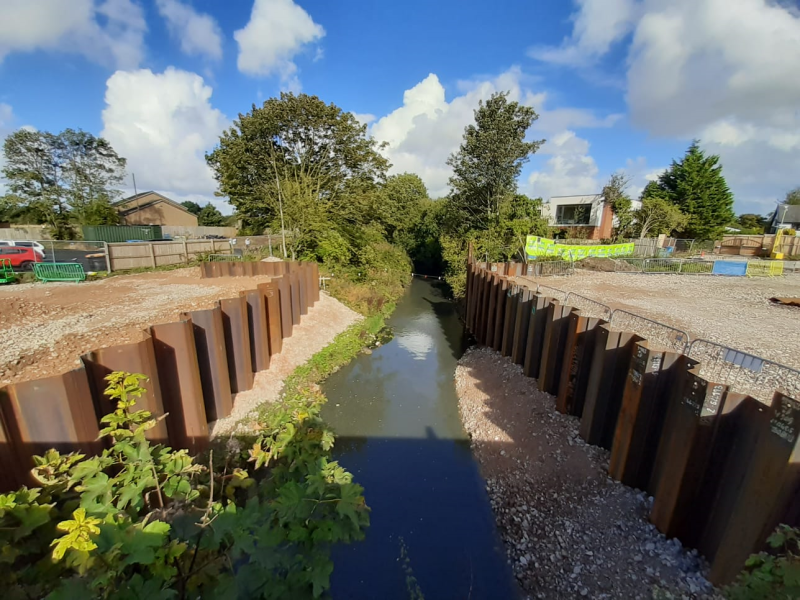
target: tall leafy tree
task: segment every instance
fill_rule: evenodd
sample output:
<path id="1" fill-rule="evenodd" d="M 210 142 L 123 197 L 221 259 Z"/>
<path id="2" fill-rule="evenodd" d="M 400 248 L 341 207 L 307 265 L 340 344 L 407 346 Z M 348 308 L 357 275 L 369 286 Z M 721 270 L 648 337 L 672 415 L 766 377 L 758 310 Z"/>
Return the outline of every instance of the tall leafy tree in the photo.
<path id="1" fill-rule="evenodd" d="M 49 224 L 56 239 L 67 239 L 74 236 L 70 224 L 103 224 L 116 221 L 117 216 L 110 204 L 120 193 L 117 187 L 123 180 L 126 160 L 119 157 L 107 141 L 85 132 L 67 129 L 58 134 L 40 131 L 19 130 L 9 135 L 4 142 L 3 149 L 6 160 L 2 173 L 7 182 L 7 187 L 19 206 L 41 223 Z"/>
<path id="2" fill-rule="evenodd" d="M 664 193 L 663 197 L 678 207 L 688 220 L 683 234 L 698 239 L 716 239 L 722 234 L 724 227 L 734 219 L 733 204 L 733 196 L 728 187 L 717 155 L 706 155 L 699 147 L 699 141 L 694 141 L 680 161 L 673 161 L 671 167 L 659 177 L 658 186 Z"/>
<path id="3" fill-rule="evenodd" d="M 633 220 L 632 227 L 641 239 L 651 235 L 669 234 L 676 230 L 684 230 L 689 220 L 670 199 L 668 193 L 658 186 L 658 182 L 649 182 L 642 194 L 642 207 L 632 213 Z"/>
<path id="4" fill-rule="evenodd" d="M 384 179 L 389 163 L 379 152 L 379 145 L 367 135 L 366 126 L 359 123 L 352 114 L 310 95 L 282 93 L 280 98 L 270 98 L 260 108 L 253 105 L 250 112 L 240 115 L 231 128 L 222 133 L 219 144 L 206 158 L 213 171 L 221 193 L 228 197 L 249 230 L 256 232 L 270 226 L 286 226 L 285 204 L 290 201 L 289 192 L 302 195 L 301 201 L 312 200 L 345 219 L 352 217 L 347 205 L 353 193 L 375 186 Z"/>
<path id="5" fill-rule="evenodd" d="M 790 205 L 800 205 L 800 187 L 796 187 L 788 192 L 787 193 L 783 202 L 783 204 Z"/>
<path id="6" fill-rule="evenodd" d="M 481 101 L 474 113 L 475 123 L 466 127 L 463 141 L 458 151 L 450 156 L 447 163 L 454 170 L 449 182 L 452 190 L 450 197 L 451 204 L 459 215 L 458 224 L 462 230 L 486 229 L 499 218 L 499 205 L 504 198 L 515 193 L 517 188 L 517 179 L 523 166 L 545 141 L 524 141 L 528 130 L 538 116 L 534 109 L 509 100 L 508 92 L 494 94 L 485 102 Z"/>
<path id="7" fill-rule="evenodd" d="M 208 202 L 198 213 L 198 225 L 202 226 L 217 227 L 223 226 L 225 219 L 219 210 L 215 206 Z"/>
<path id="8" fill-rule="evenodd" d="M 199 215 L 202 209 L 198 203 L 191 201 L 186 200 L 180 204 L 185 208 L 191 213 L 195 215 Z"/>
<path id="9" fill-rule="evenodd" d="M 396 240 L 410 229 L 419 220 L 423 201 L 429 198 L 425 184 L 417 174 L 404 173 L 388 177 L 382 188 L 382 195 L 376 207 L 377 216 L 386 231 L 389 240 Z"/>
<path id="10" fill-rule="evenodd" d="M 762 233 L 769 222 L 767 217 L 758 214 L 746 213 L 747 214 L 742 214 L 737 217 L 737 223 L 744 229 Z"/>
<path id="11" fill-rule="evenodd" d="M 627 188 L 630 183 L 630 178 L 620 171 L 611 175 L 609 181 L 603 188 L 601 194 L 605 202 L 610 204 L 614 215 L 616 219 L 616 225 L 613 232 L 614 239 L 619 239 L 628 236 L 631 231 L 631 226 L 633 221 L 632 206 L 632 202 L 626 192 Z"/>

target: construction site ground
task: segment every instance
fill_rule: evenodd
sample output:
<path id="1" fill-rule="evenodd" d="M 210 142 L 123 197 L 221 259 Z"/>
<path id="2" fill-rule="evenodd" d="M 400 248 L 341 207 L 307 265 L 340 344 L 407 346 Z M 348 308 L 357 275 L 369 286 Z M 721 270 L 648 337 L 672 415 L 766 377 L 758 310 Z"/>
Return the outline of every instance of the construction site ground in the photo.
<path id="1" fill-rule="evenodd" d="M 769 301 L 773 297 L 800 297 L 800 274 L 773 278 L 751 278 L 695 275 L 669 275 L 604 272 L 576 269 L 574 275 L 533 279 L 525 277 L 516 278 L 518 282 L 535 288 L 535 283 L 582 295 L 607 305 L 613 309 L 623 309 L 683 330 L 693 339 L 704 339 L 759 356 L 800 370 L 800 338 L 797 334 L 800 317 L 800 308 L 777 305 Z"/>
<path id="2" fill-rule="evenodd" d="M 62 373 L 79 365 L 79 356 L 92 350 L 141 340 L 150 325 L 178 320 L 180 312 L 212 308 L 217 300 L 237 296 L 241 290 L 253 289 L 260 283 L 268 281 L 269 277 L 245 277 L 201 279 L 198 267 L 168 271 L 119 276 L 94 282 L 70 283 L 27 284 L 0 287 L 0 385 L 41 378 Z M 318 350 L 319 343 L 326 344 L 342 329 L 346 328 L 357 316 L 334 299 L 326 297 L 320 307 L 314 307 L 313 312 L 319 312 L 320 319 L 336 325 L 312 344 Z M 296 359 L 301 363 L 309 357 L 304 353 Z"/>

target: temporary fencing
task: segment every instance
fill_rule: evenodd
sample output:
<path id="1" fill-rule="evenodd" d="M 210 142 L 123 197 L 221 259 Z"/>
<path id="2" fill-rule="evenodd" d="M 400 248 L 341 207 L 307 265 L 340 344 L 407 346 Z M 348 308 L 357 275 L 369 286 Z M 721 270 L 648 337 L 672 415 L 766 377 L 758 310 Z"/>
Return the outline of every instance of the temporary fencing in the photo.
<path id="1" fill-rule="evenodd" d="M 690 341 L 686 331 L 622 310 L 610 311 L 609 307 L 585 297 L 531 282 L 531 287 L 512 285 L 506 275 L 488 271 L 488 266 L 472 263 L 468 268 L 466 305 L 467 326 L 481 344 L 491 337 L 492 346 L 522 365 L 526 376 L 537 377 L 539 388 L 554 395 L 556 410 L 580 418 L 580 436 L 588 443 L 610 449 L 609 474 L 615 479 L 643 490 L 655 499 L 650 518 L 659 531 L 701 551 L 711 563 L 710 579 L 717 585 L 726 584 L 734 579 L 751 553 L 759 551 L 778 523 L 799 523 L 800 472 L 796 467 L 800 446 L 800 371 L 705 340 Z"/>
<path id="2" fill-rule="evenodd" d="M 792 262 L 786 270 L 784 261 L 775 261 L 757 260 L 747 261 L 663 258 L 620 258 L 615 260 L 615 271 L 657 274 L 692 274 L 759 277 L 777 277 L 789 272 L 795 272 L 795 266 Z"/>
<path id="3" fill-rule="evenodd" d="M 0 492 L 35 484 L 30 478 L 33 456 L 53 447 L 62 452 L 96 453 L 103 449 L 98 437 L 100 418 L 116 408 L 103 393 L 106 386 L 105 376 L 114 371 L 142 373 L 148 377 L 145 394 L 137 401 L 141 408 L 167 417 L 146 433 L 150 439 L 198 452 L 208 446 L 209 424 L 230 414 L 232 407 L 232 394 L 253 388 L 253 373 L 268 367 L 270 358 L 282 350 L 282 340 L 292 335 L 292 323 L 297 323 L 319 299 L 317 264 L 290 262 L 251 263 L 235 262 L 204 263 L 201 274 L 203 278 L 251 275 L 268 275 L 272 278 L 255 289 L 242 292 L 240 297 L 219 300 L 213 308 L 181 314 L 180 321 L 149 327 L 142 341 L 98 349 L 80 357 L 81 366 L 61 375 L 13 384 L 0 388 Z"/>

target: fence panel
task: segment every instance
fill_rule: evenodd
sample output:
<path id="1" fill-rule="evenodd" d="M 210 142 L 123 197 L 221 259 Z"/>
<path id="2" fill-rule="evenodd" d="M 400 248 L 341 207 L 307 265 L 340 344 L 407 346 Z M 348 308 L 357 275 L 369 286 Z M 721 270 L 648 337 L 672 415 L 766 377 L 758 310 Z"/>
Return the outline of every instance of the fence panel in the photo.
<path id="1" fill-rule="evenodd" d="M 570 291 L 566 296 L 565 303 L 580 310 L 583 316 L 599 318 L 608 321 L 611 317 L 613 311 L 609 306 Z"/>
<path id="2" fill-rule="evenodd" d="M 615 272 L 644 272 L 644 264 L 647 259 L 635 258 L 620 258 L 614 260 Z"/>
<path id="3" fill-rule="evenodd" d="M 684 331 L 648 318 L 620 309 L 614 310 L 609 321 L 615 329 L 633 332 L 654 343 L 659 344 L 665 348 L 681 353 L 685 351 L 686 345 L 689 341 L 689 335 Z"/>
<path id="4" fill-rule="evenodd" d="M 570 276 L 574 274 L 574 261 L 542 261 L 533 263 L 528 265 L 527 274 L 530 276 L 542 277 L 551 276 Z M 530 271 L 533 266 L 533 272 Z"/>
<path id="5" fill-rule="evenodd" d="M 646 259 L 643 263 L 642 271 L 646 273 L 681 273 L 682 259 Z"/>
<path id="6" fill-rule="evenodd" d="M 783 275 L 783 261 L 750 261 L 747 263 L 746 274 L 749 277 L 773 277 Z"/>
<path id="7" fill-rule="evenodd" d="M 769 403 L 772 398 L 772 392 L 779 388 L 794 397 L 800 397 L 800 371 L 790 367 L 764 359 L 755 355 L 744 352 L 703 339 L 693 340 L 688 347 L 686 354 L 701 363 L 699 373 L 702 377 L 728 386 L 732 391 L 749 395 L 765 403 Z"/>
<path id="8" fill-rule="evenodd" d="M 693 260 L 683 260 L 680 271 L 683 274 L 712 274 L 715 263 L 715 261 Z"/>

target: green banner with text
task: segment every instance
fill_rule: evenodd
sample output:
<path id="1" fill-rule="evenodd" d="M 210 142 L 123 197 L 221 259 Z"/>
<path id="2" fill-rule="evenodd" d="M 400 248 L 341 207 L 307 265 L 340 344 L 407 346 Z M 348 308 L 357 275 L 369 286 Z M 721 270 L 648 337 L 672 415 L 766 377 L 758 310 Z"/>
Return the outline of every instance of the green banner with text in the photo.
<path id="1" fill-rule="evenodd" d="M 574 260 L 579 260 L 589 257 L 605 257 L 612 258 L 632 255 L 634 251 L 634 243 L 629 243 L 602 245 L 573 245 L 559 244 L 554 240 L 533 236 L 527 236 L 526 245 L 526 255 L 529 260 L 534 260 L 540 257 L 549 257 L 554 256 Z"/>

